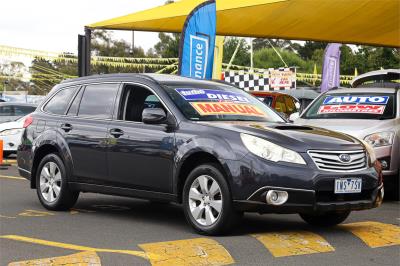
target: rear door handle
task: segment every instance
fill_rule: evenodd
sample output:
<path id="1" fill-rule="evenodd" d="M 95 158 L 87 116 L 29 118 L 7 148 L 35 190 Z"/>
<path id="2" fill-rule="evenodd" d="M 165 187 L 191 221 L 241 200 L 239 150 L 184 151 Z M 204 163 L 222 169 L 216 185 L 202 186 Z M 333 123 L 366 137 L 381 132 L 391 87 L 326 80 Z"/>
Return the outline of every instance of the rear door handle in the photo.
<path id="1" fill-rule="evenodd" d="M 114 129 L 110 129 L 110 134 L 116 138 L 120 137 L 120 136 L 124 135 L 124 133 L 121 129 L 115 128 Z"/>
<path id="2" fill-rule="evenodd" d="M 68 123 L 63 124 L 61 125 L 61 129 L 62 129 L 66 132 L 70 132 L 68 131 L 72 130 L 72 125 Z"/>

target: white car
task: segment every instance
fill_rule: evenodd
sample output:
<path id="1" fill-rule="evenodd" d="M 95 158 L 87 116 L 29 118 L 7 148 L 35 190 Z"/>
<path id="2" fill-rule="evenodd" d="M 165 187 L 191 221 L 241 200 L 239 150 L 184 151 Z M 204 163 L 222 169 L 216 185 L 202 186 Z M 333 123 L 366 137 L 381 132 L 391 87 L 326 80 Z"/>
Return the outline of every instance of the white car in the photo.
<path id="1" fill-rule="evenodd" d="M 0 139 L 3 140 L 3 153 L 4 157 L 6 157 L 12 154 L 16 154 L 17 153 L 17 149 L 21 142 L 21 139 L 23 131 L 23 126 L 25 118 L 26 117 L 23 117 L 15 121 L 3 123 L 0 123 Z"/>

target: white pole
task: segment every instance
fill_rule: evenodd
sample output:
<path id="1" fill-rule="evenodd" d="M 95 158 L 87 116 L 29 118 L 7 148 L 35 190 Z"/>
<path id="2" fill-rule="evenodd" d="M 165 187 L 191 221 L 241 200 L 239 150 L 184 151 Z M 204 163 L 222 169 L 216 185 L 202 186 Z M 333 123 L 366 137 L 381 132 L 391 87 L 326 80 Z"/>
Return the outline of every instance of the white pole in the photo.
<path id="1" fill-rule="evenodd" d="M 252 73 L 253 69 L 253 40 L 254 39 L 250 38 L 250 70 Z"/>

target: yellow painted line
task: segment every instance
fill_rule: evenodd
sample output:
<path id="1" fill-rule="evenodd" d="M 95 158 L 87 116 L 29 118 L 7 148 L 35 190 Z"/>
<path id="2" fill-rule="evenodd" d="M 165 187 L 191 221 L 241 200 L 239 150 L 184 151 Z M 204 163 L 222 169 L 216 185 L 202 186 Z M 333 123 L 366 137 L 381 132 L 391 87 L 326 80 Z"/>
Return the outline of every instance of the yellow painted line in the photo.
<path id="1" fill-rule="evenodd" d="M 44 266 L 68 265 L 91 266 L 101 266 L 101 261 L 98 255 L 94 252 L 82 252 L 66 256 L 47 258 L 31 260 L 15 262 L 8 264 L 8 266 L 35 266 L 39 265 Z"/>
<path id="2" fill-rule="evenodd" d="M 176 266 L 187 265 L 227 265 L 235 262 L 227 250 L 217 242 L 211 239 L 205 238 L 197 238 L 195 239 L 180 240 L 174 241 L 142 244 L 138 246 L 146 251 L 153 266 L 167 266 L 172 265 Z"/>
<path id="3" fill-rule="evenodd" d="M 8 164 L 15 164 L 13 165 L 17 164 L 17 160 L 13 159 L 7 159 L 3 161 L 5 162 L 3 163 Z"/>
<path id="4" fill-rule="evenodd" d="M 287 231 L 289 232 L 267 233 L 257 234 L 251 235 L 254 237 L 264 245 L 271 253 L 275 257 L 281 257 L 299 255 L 328 252 L 332 252 L 335 250 L 325 239 L 318 235 L 314 233 L 306 231 L 297 231 L 293 232 Z"/>
<path id="5" fill-rule="evenodd" d="M 14 179 L 19 180 L 23 180 L 27 181 L 25 180 L 28 180 L 22 177 L 12 176 L 0 175 L 0 178 L 7 179 Z"/>
<path id="6" fill-rule="evenodd" d="M 0 238 L 7 239 L 35 244 L 43 245 L 48 246 L 60 248 L 81 251 L 100 252 L 109 253 L 113 253 L 130 255 L 140 257 L 148 260 L 148 256 L 153 254 L 145 254 L 147 253 L 141 251 L 127 250 L 106 249 L 89 247 L 77 245 L 64 243 L 60 242 L 56 242 L 39 239 L 15 235 L 2 235 L 4 236 L 0 236 Z"/>
<path id="7" fill-rule="evenodd" d="M 395 225 L 382 223 L 378 222 L 367 221 L 365 222 L 360 222 L 352 223 L 341 225 L 342 228 L 349 231 L 362 240 L 367 245 L 372 248 L 383 247 L 387 246 L 400 245 L 400 227 Z"/>
<path id="8" fill-rule="evenodd" d="M 50 216 L 55 215 L 54 213 L 42 211 L 32 210 L 24 210 L 23 212 L 18 214 L 20 216 L 33 217 L 37 217 Z"/>
<path id="9" fill-rule="evenodd" d="M 15 219 L 16 217 L 7 216 L 3 215 L 0 215 L 0 218 Z"/>

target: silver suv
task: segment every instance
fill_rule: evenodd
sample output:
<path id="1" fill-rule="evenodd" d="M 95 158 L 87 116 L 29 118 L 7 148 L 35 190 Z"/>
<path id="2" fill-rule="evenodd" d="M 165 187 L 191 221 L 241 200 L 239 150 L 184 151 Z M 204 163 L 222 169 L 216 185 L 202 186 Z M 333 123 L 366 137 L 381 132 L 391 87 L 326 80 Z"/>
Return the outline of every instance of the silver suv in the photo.
<path id="1" fill-rule="evenodd" d="M 382 165 L 385 183 L 385 190 L 391 193 L 395 199 L 399 199 L 399 188 L 400 148 L 400 89 L 398 88 L 358 88 L 338 89 L 329 91 L 321 95 L 313 101 L 294 123 L 304 125 L 311 125 L 341 132 L 354 136 L 370 144 L 374 149 L 377 157 Z"/>

